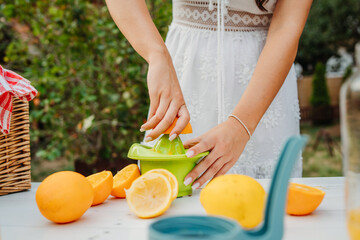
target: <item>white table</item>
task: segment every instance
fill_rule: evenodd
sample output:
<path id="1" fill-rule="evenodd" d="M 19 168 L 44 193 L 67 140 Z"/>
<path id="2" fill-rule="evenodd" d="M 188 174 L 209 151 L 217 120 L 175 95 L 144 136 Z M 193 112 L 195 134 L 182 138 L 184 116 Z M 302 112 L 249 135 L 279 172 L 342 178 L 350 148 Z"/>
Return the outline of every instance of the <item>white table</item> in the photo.
<path id="1" fill-rule="evenodd" d="M 129 209 L 125 199 L 117 199 L 110 197 L 107 201 L 100 205 L 90 208 L 78 221 L 68 224 L 54 224 L 43 217 L 40 213 L 36 205 L 35 198 L 35 193 L 39 183 L 33 183 L 30 191 L 16 193 L 0 197 L 0 239 L 3 240 L 46 239 L 44 240 L 63 239 L 69 240 L 74 239 L 78 240 L 82 239 L 91 240 L 99 239 L 104 240 L 108 239 L 135 240 L 147 239 L 148 225 L 157 219 L 151 219 L 145 220 L 137 218 Z M 325 197 L 322 203 L 319 207 L 312 215 L 301 217 L 285 216 L 285 228 L 284 239 L 294 240 L 301 239 L 332 240 L 330 239 L 339 240 L 348 239 L 346 228 L 344 205 L 344 178 L 339 177 L 337 178 L 312 178 L 292 179 L 293 182 L 301 183 L 313 186 L 321 187 L 326 193 Z M 201 215 L 206 214 L 199 201 L 199 191 L 196 191 L 192 197 L 187 197 L 176 199 L 168 211 L 162 217 L 196 214 Z M 267 190 L 270 180 L 258 180 Z"/>

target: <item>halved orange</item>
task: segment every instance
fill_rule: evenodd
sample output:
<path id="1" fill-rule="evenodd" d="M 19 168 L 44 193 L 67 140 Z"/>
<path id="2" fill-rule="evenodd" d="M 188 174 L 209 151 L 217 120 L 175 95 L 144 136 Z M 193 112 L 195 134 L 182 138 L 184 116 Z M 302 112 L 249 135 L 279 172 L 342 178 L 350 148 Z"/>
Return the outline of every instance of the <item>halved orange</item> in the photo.
<path id="1" fill-rule="evenodd" d="M 172 192 L 172 200 L 176 199 L 176 198 L 178 194 L 179 187 L 178 182 L 174 174 L 173 174 L 169 171 L 165 169 L 153 169 L 145 173 L 146 174 L 156 172 L 154 173 L 159 173 L 164 175 L 169 181 L 171 186 Z"/>
<path id="2" fill-rule="evenodd" d="M 302 184 L 290 183 L 289 185 L 286 212 L 290 215 L 296 215 L 300 216 L 307 215 L 313 212 L 320 204 L 325 196 L 325 192 L 319 189 Z"/>
<path id="3" fill-rule="evenodd" d="M 187 134 L 192 133 L 192 128 L 190 124 L 190 121 L 185 127 L 181 133 L 182 134 Z M 164 134 L 170 134 L 173 129 L 175 126 L 178 119 L 178 117 L 177 117 L 172 124 L 168 129 L 164 131 Z"/>
<path id="4" fill-rule="evenodd" d="M 86 177 L 89 181 L 93 188 L 95 193 L 93 201 L 92 206 L 100 204 L 106 200 L 110 194 L 112 190 L 113 184 L 113 176 L 111 172 L 112 171 L 101 171 L 103 172 L 96 173 Z"/>
<path id="5" fill-rule="evenodd" d="M 172 200 L 172 190 L 171 185 L 169 181 L 164 175 L 159 173 L 154 172 L 152 173 L 144 174 L 135 180 L 131 185 L 130 189 L 126 190 L 126 199 L 130 208 L 138 217 L 143 218 L 150 218 L 158 216 L 162 214 L 170 207 Z"/>
<path id="6" fill-rule="evenodd" d="M 134 180 L 140 176 L 140 172 L 138 166 L 135 164 L 130 164 L 121 170 L 114 176 L 113 181 L 113 185 L 111 193 L 111 195 L 120 198 L 125 198 L 126 194 L 124 189 L 128 189 L 131 185 Z"/>

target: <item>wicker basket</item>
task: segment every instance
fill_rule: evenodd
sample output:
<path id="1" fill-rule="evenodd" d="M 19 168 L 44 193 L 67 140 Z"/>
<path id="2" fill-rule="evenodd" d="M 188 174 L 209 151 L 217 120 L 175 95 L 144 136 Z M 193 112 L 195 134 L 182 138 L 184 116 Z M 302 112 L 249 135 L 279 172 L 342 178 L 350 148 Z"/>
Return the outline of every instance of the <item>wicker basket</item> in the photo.
<path id="1" fill-rule="evenodd" d="M 0 196 L 6 194 L 25 190 L 31 188 L 31 177 L 30 170 L 31 166 L 30 161 L 30 146 L 29 123 L 29 106 L 28 102 L 24 102 L 14 97 L 13 98 L 13 108 L 10 129 L 10 133 L 6 135 L 0 134 Z"/>

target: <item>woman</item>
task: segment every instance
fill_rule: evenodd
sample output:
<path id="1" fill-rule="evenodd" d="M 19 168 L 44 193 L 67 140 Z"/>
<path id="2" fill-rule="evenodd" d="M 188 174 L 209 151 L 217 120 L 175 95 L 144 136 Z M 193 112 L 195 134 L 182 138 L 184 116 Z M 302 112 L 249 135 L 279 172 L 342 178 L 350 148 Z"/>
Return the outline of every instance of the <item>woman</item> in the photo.
<path id="1" fill-rule="evenodd" d="M 289 136 L 299 134 L 299 106 L 297 96 L 296 76 L 293 66 L 300 36 L 303 30 L 312 1 L 280 0 L 214 0 L 173 0 L 173 21 L 170 27 L 165 44 L 153 23 L 145 4 L 144 0 L 107 0 L 109 10 L 116 24 L 135 49 L 149 64 L 147 80 L 150 98 L 150 108 L 148 121 L 141 127 L 141 131 L 149 130 L 144 141 L 156 139 L 179 116 L 177 124 L 170 134 L 170 139 L 174 139 L 183 129 L 191 118 L 194 134 L 184 144 L 188 149 L 187 156 L 190 157 L 204 151 L 212 151 L 186 177 L 184 183 L 196 189 L 212 178 L 228 172 L 245 174 L 258 178 L 270 178 L 282 145 Z M 293 171 L 293 176 L 300 177 L 303 168 L 300 161 Z"/>

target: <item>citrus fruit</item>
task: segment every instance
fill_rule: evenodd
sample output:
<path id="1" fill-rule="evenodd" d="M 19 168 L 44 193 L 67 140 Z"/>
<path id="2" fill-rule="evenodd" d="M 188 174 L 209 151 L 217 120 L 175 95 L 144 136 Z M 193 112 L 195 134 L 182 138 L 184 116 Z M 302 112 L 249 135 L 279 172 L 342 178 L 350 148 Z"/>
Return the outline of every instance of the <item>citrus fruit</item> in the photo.
<path id="1" fill-rule="evenodd" d="M 136 179 L 131 185 L 130 189 L 126 190 L 126 197 L 128 204 L 130 208 L 138 217 L 143 218 L 150 218 L 158 216 L 162 214 L 170 207 L 172 200 L 172 190 L 171 185 L 167 177 L 159 173 L 154 172 L 145 174 Z"/>
<path id="2" fill-rule="evenodd" d="M 307 215 L 313 212 L 320 204 L 324 198 L 325 192 L 319 189 L 305 185 L 301 184 L 294 183 L 290 183 L 288 189 L 287 203 L 286 212 L 291 215 Z"/>
<path id="3" fill-rule="evenodd" d="M 190 124 L 190 122 L 189 122 L 182 131 L 181 134 L 187 134 L 192 133 L 192 128 Z M 172 130 L 175 126 L 178 119 L 179 118 L 175 118 L 174 122 L 172 124 L 168 129 L 164 131 L 164 134 L 170 134 Z"/>
<path id="4" fill-rule="evenodd" d="M 356 208 L 358 209 L 351 209 L 351 210 L 347 212 L 347 226 L 351 240 L 356 240 L 360 239 L 360 208 Z"/>
<path id="5" fill-rule="evenodd" d="M 92 206 L 100 204 L 106 200 L 110 194 L 112 190 L 113 184 L 113 176 L 111 172 L 109 171 L 101 171 L 103 172 L 96 173 L 86 177 L 92 186 L 94 190 L 94 199 L 92 205 Z"/>
<path id="6" fill-rule="evenodd" d="M 36 203 L 42 215 L 53 222 L 60 223 L 66 223 L 74 221 L 80 218 L 92 204 L 94 196 L 94 191 L 88 180 L 82 175 L 78 173 L 69 171 L 61 171 L 48 176 L 39 186 L 36 192 Z"/>
<path id="7" fill-rule="evenodd" d="M 254 179 L 248 176 L 237 174 L 231 174 L 227 175 L 223 175 L 215 178 L 200 192 L 200 201 L 205 210 L 208 214 L 224 216 L 234 219 L 244 228 L 252 228 L 257 226 L 263 219 L 263 210 L 264 210 L 266 194 L 262 186 Z"/>
<path id="8" fill-rule="evenodd" d="M 153 172 L 158 173 L 159 173 L 165 176 L 169 181 L 171 186 L 172 194 L 172 200 L 176 199 L 177 195 L 178 195 L 179 187 L 178 182 L 174 174 L 173 174 L 169 171 L 165 169 L 153 169 L 145 173 L 148 174 Z"/>
<path id="9" fill-rule="evenodd" d="M 113 185 L 111 193 L 111 195 L 120 198 L 125 198 L 126 196 L 124 188 L 125 189 L 129 189 L 131 185 L 134 180 L 140 176 L 140 172 L 138 166 L 135 164 L 131 164 L 125 167 L 116 174 L 113 179 Z"/>

